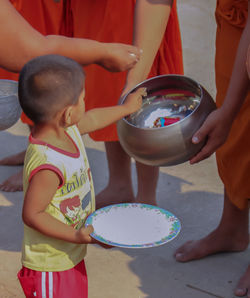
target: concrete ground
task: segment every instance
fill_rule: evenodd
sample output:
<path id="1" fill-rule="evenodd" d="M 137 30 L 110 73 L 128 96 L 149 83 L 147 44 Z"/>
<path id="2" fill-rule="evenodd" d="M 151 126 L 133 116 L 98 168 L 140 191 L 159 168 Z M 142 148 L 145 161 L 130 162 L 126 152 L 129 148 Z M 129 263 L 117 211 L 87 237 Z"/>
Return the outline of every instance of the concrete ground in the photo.
<path id="1" fill-rule="evenodd" d="M 182 229 L 178 237 L 171 242 L 160 247 L 144 249 L 119 249 L 105 250 L 95 246 L 89 246 L 86 262 L 89 280 L 89 298 L 208 298 L 212 297 L 229 298 L 233 297 L 233 290 L 239 277 L 247 267 L 249 251 L 211 256 L 203 260 L 182 264 L 175 261 L 173 257 L 174 250 L 187 240 L 200 238 L 216 227 L 220 219 L 223 203 L 223 187 L 218 176 L 214 156 L 199 164 L 191 166 L 187 163 L 172 167 L 162 167 L 157 192 L 158 205 L 174 213 L 181 221 Z M 214 78 L 214 56 L 215 22 L 214 18 L 215 0 L 178 0 L 178 8 L 182 33 L 185 69 L 185 74 L 200 82 L 213 96 L 215 95 Z M 22 192 L 10 193 L 0 192 L 0 298 L 24 297 L 16 277 L 16 273 L 20 267 L 20 252 L 23 229 L 21 220 Z M 94 178 L 96 193 L 104 188 L 108 179 L 108 172 L 103 144 L 91 141 L 88 137 L 84 137 Z M 7 131 L 0 132 L 0 141 L 1 147 L 0 158 L 24 149 L 27 143 L 28 129 L 19 122 Z M 15 173 L 21 167 L 10 167 L 0 166 L 0 182 L 5 179 L 11 174 Z M 136 182 L 135 168 L 133 166 L 133 174 Z"/>

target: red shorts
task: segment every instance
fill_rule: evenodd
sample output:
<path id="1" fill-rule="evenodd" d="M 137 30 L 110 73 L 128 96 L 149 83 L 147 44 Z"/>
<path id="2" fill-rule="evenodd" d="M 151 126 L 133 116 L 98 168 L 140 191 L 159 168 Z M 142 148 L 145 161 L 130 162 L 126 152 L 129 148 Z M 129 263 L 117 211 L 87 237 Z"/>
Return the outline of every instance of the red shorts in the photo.
<path id="1" fill-rule="evenodd" d="M 18 273 L 18 278 L 20 282 L 24 292 L 25 296 L 29 298 L 33 297 L 40 298 L 67 298 L 71 297 L 78 298 L 88 298 L 88 286 L 87 275 L 84 260 L 83 260 L 73 268 L 68 270 L 57 272 L 45 272 L 37 271 L 23 267 Z"/>

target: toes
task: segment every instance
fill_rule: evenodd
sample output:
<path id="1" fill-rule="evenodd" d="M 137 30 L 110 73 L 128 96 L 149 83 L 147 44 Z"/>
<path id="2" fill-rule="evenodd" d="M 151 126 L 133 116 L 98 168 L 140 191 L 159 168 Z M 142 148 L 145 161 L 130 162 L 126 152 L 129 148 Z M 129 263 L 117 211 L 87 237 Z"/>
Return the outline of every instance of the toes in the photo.
<path id="1" fill-rule="evenodd" d="M 176 261 L 180 262 L 184 262 L 185 258 L 185 255 L 182 253 L 176 253 L 175 256 Z"/>
<path id="2" fill-rule="evenodd" d="M 190 240 L 186 242 L 180 247 L 175 251 L 174 256 L 178 256 L 177 255 L 185 253 L 185 252 L 193 241 L 191 240 Z"/>
<path id="3" fill-rule="evenodd" d="M 190 254 L 193 251 L 192 244 L 194 241 L 191 240 L 187 242 L 182 246 L 178 249 L 176 251 L 174 255 L 175 259 L 179 262 L 185 262 L 191 260 Z"/>
<path id="4" fill-rule="evenodd" d="M 247 289 L 245 288 L 246 289 L 242 288 L 238 288 L 234 290 L 234 294 L 239 297 L 242 297 L 246 295 L 247 293 Z M 250 295 L 246 296 L 249 297 L 250 297 Z"/>
<path id="5" fill-rule="evenodd" d="M 240 297 L 246 296 L 246 294 L 248 298 L 250 298 L 250 267 L 249 265 L 246 271 L 243 275 L 239 281 L 237 286 L 235 290 L 234 291 L 235 296 Z"/>
<path id="6" fill-rule="evenodd" d="M 176 261 L 181 262 L 186 262 L 191 260 L 192 259 L 188 253 L 176 253 L 175 257 Z"/>

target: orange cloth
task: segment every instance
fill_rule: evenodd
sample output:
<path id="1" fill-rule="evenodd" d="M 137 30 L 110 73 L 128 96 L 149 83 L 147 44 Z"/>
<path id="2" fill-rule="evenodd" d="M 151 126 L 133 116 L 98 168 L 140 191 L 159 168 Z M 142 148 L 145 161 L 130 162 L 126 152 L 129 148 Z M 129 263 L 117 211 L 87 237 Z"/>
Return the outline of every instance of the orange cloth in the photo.
<path id="1" fill-rule="evenodd" d="M 73 23 L 73 36 L 93 39 L 104 42 L 119 42 L 131 44 L 133 33 L 133 20 L 135 0 L 127 0 L 123 1 L 111 0 L 93 1 L 71 0 L 71 9 L 69 17 Z M 117 104 L 119 98 L 125 83 L 126 72 L 118 73 L 110 73 L 96 65 L 92 65 L 85 68 L 86 74 L 86 110 L 91 109 L 98 106 L 103 107 Z M 180 33 L 176 7 L 176 1 L 173 1 L 173 6 L 165 34 L 151 70 L 149 77 L 164 74 L 174 73 L 177 74 L 183 74 L 182 50 Z M 97 141 L 117 141 L 118 138 L 115 124 L 100 130 L 96 131 L 90 134 L 91 138 Z"/>
<path id="2" fill-rule="evenodd" d="M 56 2 L 53 0 L 37 0 L 33 1 L 21 0 L 9 0 L 16 9 L 29 23 L 32 26 L 41 33 L 45 35 L 54 34 L 60 34 L 61 30 L 60 28 L 61 26 L 63 14 L 63 8 L 62 1 Z M 0 69 L 0 79 L 8 79 L 17 81 L 19 75 L 16 73 L 9 72 L 1 68 Z M 31 125 L 32 121 L 23 113 L 21 117 L 23 122 Z"/>
<path id="3" fill-rule="evenodd" d="M 131 44 L 133 32 L 133 19 L 135 0 L 118 1 L 116 0 L 73 0 L 61 1 L 57 3 L 52 0 L 43 0 L 29 1 L 29 5 L 26 0 L 12 0 L 18 11 L 39 31 L 44 34 L 61 34 L 74 37 L 79 37 L 92 39 L 104 42 L 118 42 Z M 86 66 L 86 108 L 87 110 L 97 107 L 103 107 L 117 104 L 119 98 L 125 83 L 126 72 L 118 73 L 111 73 L 96 65 Z M 183 69 L 181 39 L 176 7 L 176 1 L 174 0 L 173 5 L 165 35 L 154 62 L 149 77 L 168 73 L 183 74 Z M 94 140 L 101 141 L 114 141 L 118 140 L 115 124 L 104 129 L 92 133 L 91 136 Z M 27 123 L 27 117 L 22 116 L 23 121 Z M 2 71 L 0 71 L 0 78 L 3 78 Z M 66 4 L 62 11 L 62 3 Z"/>
<path id="4" fill-rule="evenodd" d="M 250 199 L 250 185 L 249 181 L 250 169 L 250 140 L 249 136 L 250 128 L 250 91 L 248 94 L 242 107 L 234 122 L 227 141 L 216 153 L 218 169 L 221 178 L 225 186 L 228 195 L 230 199 L 235 205 L 241 209 L 247 207 L 247 199 Z M 217 3 L 216 13 L 217 25 L 216 48 L 216 58 L 215 62 L 217 95 L 216 100 L 218 108 L 222 105 L 227 89 L 232 71 L 234 61 L 239 41 L 247 19 L 248 9 L 248 1 L 228 0 L 219 0 Z"/>

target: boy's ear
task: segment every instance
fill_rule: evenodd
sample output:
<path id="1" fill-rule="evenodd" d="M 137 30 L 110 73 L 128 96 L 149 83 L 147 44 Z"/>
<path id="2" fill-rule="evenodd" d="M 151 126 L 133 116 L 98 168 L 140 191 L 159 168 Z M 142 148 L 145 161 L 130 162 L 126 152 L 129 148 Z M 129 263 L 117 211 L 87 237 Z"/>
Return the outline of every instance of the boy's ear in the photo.
<path id="1" fill-rule="evenodd" d="M 71 124 L 72 108 L 70 105 L 69 107 L 65 108 L 64 112 L 62 116 L 63 116 L 63 122 L 67 125 L 65 126 L 70 126 Z"/>

